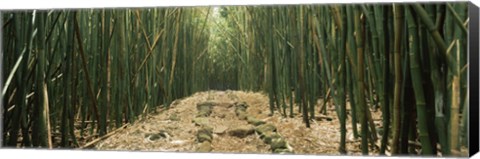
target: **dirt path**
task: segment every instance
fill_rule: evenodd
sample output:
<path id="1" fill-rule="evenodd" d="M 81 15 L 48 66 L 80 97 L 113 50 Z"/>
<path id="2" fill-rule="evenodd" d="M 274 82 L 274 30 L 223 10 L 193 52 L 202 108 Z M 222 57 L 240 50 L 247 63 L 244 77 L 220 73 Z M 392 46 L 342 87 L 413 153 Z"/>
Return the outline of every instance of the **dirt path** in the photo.
<path id="1" fill-rule="evenodd" d="M 235 103 L 245 102 L 248 106 L 245 111 L 248 115 L 261 121 L 275 126 L 279 135 L 283 138 L 295 154 L 323 154 L 334 155 L 338 154 L 338 147 L 340 139 L 339 122 L 332 108 L 328 107 L 328 113 L 332 120 L 314 121 L 311 124 L 311 128 L 306 128 L 302 121 L 301 116 L 297 114 L 294 118 L 283 118 L 278 112 L 272 116 L 268 116 L 269 112 L 268 97 L 260 93 L 256 93 L 237 91 L 209 91 L 207 92 L 200 92 L 186 98 L 175 101 L 169 110 L 161 113 L 148 115 L 146 119 L 140 121 L 97 144 L 96 148 L 102 150 L 131 150 L 154 151 L 196 152 L 203 145 L 198 140 L 197 132 L 203 127 L 191 121 L 198 120 L 197 116 L 199 112 L 197 109 L 197 104 L 207 102 L 213 103 L 211 113 L 206 117 L 202 118 L 207 125 L 212 128 L 211 140 L 209 144 L 208 152 L 250 153 L 272 153 L 272 146 L 263 140 L 258 132 L 253 133 L 249 133 L 243 137 L 232 136 L 231 131 L 239 127 L 255 128 L 252 124 L 244 120 L 239 119 L 235 110 Z M 351 123 L 348 119 L 347 149 L 350 154 L 360 154 L 359 141 L 353 139 L 351 132 Z"/>

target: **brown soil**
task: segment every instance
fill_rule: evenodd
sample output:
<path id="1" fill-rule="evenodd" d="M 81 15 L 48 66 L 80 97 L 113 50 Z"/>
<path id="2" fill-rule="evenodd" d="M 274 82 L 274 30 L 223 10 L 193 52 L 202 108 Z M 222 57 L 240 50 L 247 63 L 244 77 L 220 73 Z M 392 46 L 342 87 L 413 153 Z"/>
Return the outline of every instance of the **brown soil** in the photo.
<path id="1" fill-rule="evenodd" d="M 296 114 L 293 118 L 287 117 L 282 117 L 281 113 L 275 112 L 274 116 L 269 116 L 269 109 L 268 98 L 266 95 L 259 93 L 236 91 L 210 91 L 206 92 L 200 92 L 183 99 L 176 100 L 169 110 L 160 113 L 148 115 L 144 120 L 138 121 L 127 128 L 96 144 L 96 149 L 103 150 L 130 150 L 155 151 L 194 152 L 200 144 L 196 140 L 196 132 L 199 128 L 192 121 L 197 113 L 196 107 L 197 103 L 209 101 L 215 103 L 211 115 L 207 117 L 209 126 L 213 128 L 213 139 L 211 143 L 212 148 L 211 152 L 232 153 L 272 153 L 269 145 L 263 142 L 257 134 L 250 135 L 243 138 L 235 137 L 228 134 L 229 130 L 235 127 L 249 125 L 246 120 L 241 120 L 236 117 L 234 103 L 243 101 L 249 104 L 246 113 L 276 126 L 279 133 L 288 143 L 296 154 L 339 155 L 338 149 L 340 138 L 340 125 L 333 106 L 327 105 L 328 115 L 333 120 L 311 121 L 311 128 L 306 128 L 297 109 L 293 110 Z M 347 121 L 347 148 L 348 154 L 360 155 L 360 139 L 354 139 L 351 131 L 352 125 L 349 117 Z M 380 123 L 381 114 L 379 110 L 378 112 L 372 112 L 372 117 L 376 122 Z M 151 134 L 158 134 L 163 131 L 166 131 L 168 135 L 160 137 L 160 139 L 153 138 Z M 378 150 L 370 149 L 371 154 L 378 154 Z M 318 110 L 322 102 L 319 101 Z"/>

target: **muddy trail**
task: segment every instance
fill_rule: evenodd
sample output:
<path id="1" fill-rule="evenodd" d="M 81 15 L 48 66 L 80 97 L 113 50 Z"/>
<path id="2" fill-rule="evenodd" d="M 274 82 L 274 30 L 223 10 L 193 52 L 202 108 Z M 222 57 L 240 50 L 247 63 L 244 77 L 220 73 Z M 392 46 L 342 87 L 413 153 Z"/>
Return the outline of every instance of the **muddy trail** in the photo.
<path id="1" fill-rule="evenodd" d="M 269 105 L 267 96 L 259 93 L 236 91 L 208 91 L 206 92 L 199 92 L 191 96 L 173 102 L 170 109 L 151 114 L 131 125 L 118 131 L 106 139 L 97 143 L 94 149 L 103 150 L 122 150 L 184 152 L 242 153 L 264 153 L 332 155 L 339 155 L 338 149 L 340 138 L 340 124 L 332 105 L 327 105 L 327 116 L 319 116 L 311 122 L 311 128 L 306 128 L 297 109 L 293 118 L 283 116 L 277 112 L 269 117 Z M 347 119 L 347 150 L 349 155 L 361 155 L 360 140 L 353 137 L 351 119 Z M 372 112 L 372 117 L 377 121 L 380 117 L 380 112 Z M 376 155 L 379 150 L 371 150 L 371 155 Z"/>

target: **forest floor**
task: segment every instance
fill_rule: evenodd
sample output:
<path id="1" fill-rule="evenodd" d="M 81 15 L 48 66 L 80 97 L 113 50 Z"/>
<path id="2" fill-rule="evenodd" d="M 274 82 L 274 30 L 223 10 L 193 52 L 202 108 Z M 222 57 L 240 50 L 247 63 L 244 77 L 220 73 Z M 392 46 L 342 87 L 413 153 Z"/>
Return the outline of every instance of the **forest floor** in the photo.
<path id="1" fill-rule="evenodd" d="M 168 110 L 147 115 L 144 119 L 140 120 L 117 132 L 108 138 L 95 144 L 95 149 L 102 150 L 129 150 L 152 151 L 187 152 L 239 153 L 273 153 L 273 142 L 268 143 L 265 139 L 257 130 L 256 124 L 252 124 L 251 120 L 258 119 L 262 125 L 273 124 L 277 132 L 286 143 L 282 152 L 298 154 L 331 155 L 339 155 L 340 131 L 340 124 L 333 105 L 327 104 L 327 116 L 321 116 L 315 120 L 311 120 L 309 129 L 303 124 L 301 115 L 296 108 L 294 118 L 284 117 L 277 111 L 270 117 L 268 97 L 264 94 L 252 92 L 228 91 L 216 91 L 198 92 L 191 96 L 174 101 Z M 360 139 L 353 138 L 351 118 L 347 119 L 347 134 L 346 143 L 348 155 L 361 155 Z M 211 112 L 204 117 L 198 117 L 199 110 L 197 104 L 211 102 Z M 236 105 L 244 101 L 248 107 L 244 112 L 249 115 L 248 120 L 237 115 Z M 210 137 L 206 137 L 208 142 L 201 142 L 199 135 L 204 127 L 210 127 Z M 381 125 L 381 112 L 372 112 L 372 118 L 376 125 Z M 370 155 L 378 155 L 378 148 L 370 149 Z M 320 100 L 317 106 L 317 110 L 324 102 Z"/>

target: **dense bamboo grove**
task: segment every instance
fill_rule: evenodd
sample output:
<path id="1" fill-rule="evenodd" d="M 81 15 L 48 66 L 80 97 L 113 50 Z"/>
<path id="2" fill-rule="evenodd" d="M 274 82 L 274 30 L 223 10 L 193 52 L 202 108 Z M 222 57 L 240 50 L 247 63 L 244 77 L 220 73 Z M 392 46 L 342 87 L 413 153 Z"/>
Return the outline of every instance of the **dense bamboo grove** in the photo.
<path id="1" fill-rule="evenodd" d="M 4 65 L 4 87 L 2 91 L 4 110 L 4 145 L 27 147 L 79 147 L 78 140 L 86 136 L 103 135 L 127 123 L 135 121 L 143 114 L 153 111 L 159 106 L 167 109 L 172 101 L 199 91 L 211 89 L 234 89 L 265 92 L 269 95 L 270 113 L 279 113 L 285 117 L 293 117 L 297 114 L 301 114 L 306 127 L 310 127 L 310 121 L 317 115 L 326 113 L 327 104 L 333 104 L 340 121 L 341 139 L 338 152 L 346 154 L 346 120 L 351 118 L 354 138 L 361 138 L 362 153 L 367 154 L 376 148 L 383 156 L 387 151 L 395 155 L 405 154 L 442 155 L 458 155 L 461 146 L 468 146 L 467 121 L 468 117 L 467 52 L 467 30 L 468 26 L 467 3 L 439 3 L 435 4 L 393 4 L 377 5 L 367 4 L 345 5 L 275 6 L 254 6 L 140 9 L 112 9 L 4 12 L 2 17 Z M 377 127 L 373 121 L 371 111 L 382 111 L 382 127 Z M 374 147 L 377 141 L 381 142 L 381 147 Z M 417 142 L 421 144 L 421 149 L 415 148 Z"/>
<path id="2" fill-rule="evenodd" d="M 392 154 L 412 154 L 435 155 L 440 152 L 444 155 L 457 155 L 461 145 L 466 145 L 467 137 L 466 124 L 468 99 L 466 77 L 468 66 L 466 62 L 467 30 L 467 3 L 441 3 L 436 4 L 350 5 L 223 7 L 222 12 L 226 22 L 234 30 L 225 37 L 231 42 L 226 51 L 235 54 L 235 71 L 230 71 L 230 77 L 236 76 L 238 88 L 244 90 L 259 88 L 269 94 L 271 113 L 278 112 L 286 117 L 294 115 L 294 107 L 298 107 L 307 127 L 317 113 L 326 113 L 325 101 L 317 105 L 317 99 L 331 99 L 340 118 L 341 140 L 339 147 L 340 153 L 346 153 L 345 143 L 346 137 L 346 118 L 352 118 L 354 137 L 361 137 L 363 154 L 369 154 L 377 140 L 381 140 L 380 154 L 385 154 L 388 145 Z M 375 127 L 371 115 L 371 111 L 381 110 L 383 114 L 383 127 Z M 421 152 L 417 152 L 413 147 L 412 140 L 421 143 Z M 377 131 L 384 132 L 380 139 L 377 135 Z M 351 109 L 347 109 L 346 103 L 349 103 Z"/>
<path id="3" fill-rule="evenodd" d="M 21 11 L 4 13 L 3 17 L 4 60 L 6 83 L 3 90 L 5 111 L 4 130 L 4 145 L 14 146 L 19 145 L 23 147 L 52 146 L 52 142 L 60 142 L 53 145 L 78 147 L 77 141 L 79 136 L 74 136 L 76 129 L 80 130 L 80 136 L 96 134 L 103 135 L 115 127 L 119 127 L 126 123 L 135 121 L 140 115 L 153 110 L 158 106 L 168 106 L 173 100 L 207 88 L 205 72 L 207 66 L 205 53 L 209 42 L 209 30 L 205 28 L 207 17 L 202 10 L 185 8 L 160 8 L 158 9 L 97 9 L 89 10 Z M 61 136 L 61 139 L 47 140 L 53 136 Z"/>

